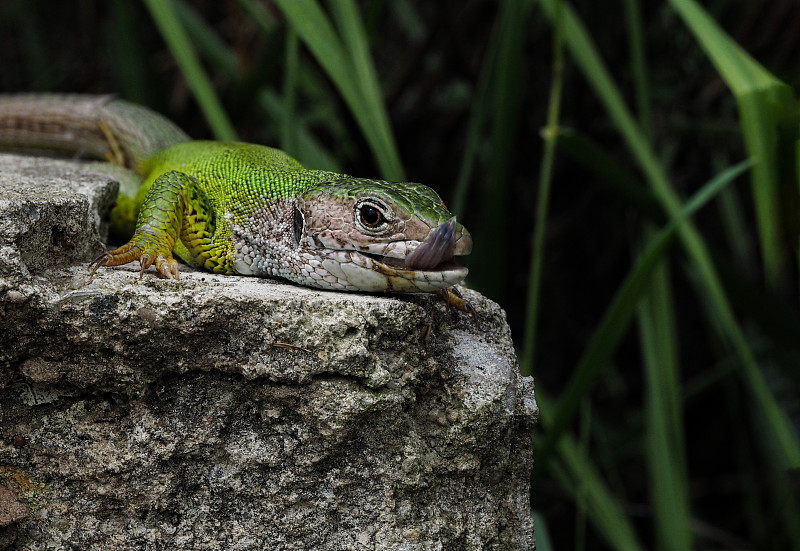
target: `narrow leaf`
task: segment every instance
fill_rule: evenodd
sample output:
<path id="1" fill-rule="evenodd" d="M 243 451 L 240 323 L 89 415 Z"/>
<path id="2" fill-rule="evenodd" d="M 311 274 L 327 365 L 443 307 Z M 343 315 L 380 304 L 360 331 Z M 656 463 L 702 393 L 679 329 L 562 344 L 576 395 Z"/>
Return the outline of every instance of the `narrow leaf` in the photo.
<path id="1" fill-rule="evenodd" d="M 358 70 L 350 57 L 351 53 L 338 37 L 332 24 L 319 5 L 315 0 L 275 0 L 277 4 L 299 36 L 334 83 L 357 122 L 369 144 L 385 178 L 396 180 L 404 180 L 404 173 L 391 132 L 386 113 L 382 103 L 369 98 L 370 94 L 364 90 L 369 84 L 360 82 L 358 77 L 361 72 L 365 71 L 363 64 Z M 354 7 L 346 13 L 355 18 L 343 23 L 349 29 L 355 28 L 363 35 L 363 25 Z M 251 4 L 254 0 L 240 0 Z M 360 48 L 350 42 L 351 47 Z"/>
<path id="2" fill-rule="evenodd" d="M 565 435 L 558 444 L 558 456 L 561 461 L 550 461 L 548 465 L 554 476 L 564 488 L 571 493 L 575 502 L 585 502 L 585 511 L 595 529 L 609 545 L 611 549 L 629 551 L 644 551 L 644 547 L 636 538 L 636 533 L 631 521 L 625 513 L 597 470 L 593 459 L 587 454 L 585 447 L 578 445 L 570 435 Z M 537 400 L 540 406 L 540 423 L 548 433 L 552 430 L 553 416 L 547 412 L 555 411 L 554 401 L 541 391 L 537 391 Z M 534 435 L 534 447 L 540 449 L 542 445 L 538 436 Z M 540 461 L 537 456 L 537 465 Z"/>
<path id="3" fill-rule="evenodd" d="M 758 160 L 752 172 L 752 191 L 758 221 L 765 275 L 774 286 L 780 281 L 786 268 L 780 229 L 780 209 L 779 130 L 780 124 L 796 116 L 797 106 L 791 88 L 770 73 L 727 35 L 702 7 L 693 0 L 669 0 L 671 4 L 703 48 L 736 98 L 739 110 L 741 130 L 750 156 Z"/>
<path id="4" fill-rule="evenodd" d="M 705 243 L 696 228 L 690 221 L 678 227 L 678 234 L 698 277 L 698 294 L 707 300 L 720 323 L 715 325 L 736 352 L 742 364 L 743 373 L 754 400 L 777 444 L 780 464 L 785 468 L 800 466 L 800 444 L 788 418 L 778 406 L 756 362 L 733 312 Z M 670 185 L 664 168 L 659 162 L 646 137 L 626 107 L 621 93 L 612 80 L 607 68 L 598 54 L 598 49 L 592 42 L 584 26 L 570 6 L 565 3 L 563 7 L 563 20 L 565 41 L 575 60 L 589 82 L 644 173 L 647 181 L 666 212 L 674 219 L 682 207 L 680 199 Z M 547 15 L 552 18 L 555 0 L 539 0 Z"/>
<path id="5" fill-rule="evenodd" d="M 202 68 L 200 64 L 185 30 L 175 12 L 172 0 L 144 0 L 144 1 L 185 78 L 209 124 L 217 139 L 231 141 L 236 140 L 237 136 L 218 99 L 210 80 Z"/>
<path id="6" fill-rule="evenodd" d="M 702 187 L 673 219 L 650 242 L 617 292 L 579 361 L 570 383 L 559 398 L 558 405 L 549 429 L 537 452 L 532 478 L 539 476 L 555 446 L 589 392 L 595 381 L 609 365 L 609 360 L 630 322 L 632 316 L 663 253 L 682 223 L 712 198 L 729 183 L 752 165 L 752 161 L 745 161 L 728 169 Z"/>

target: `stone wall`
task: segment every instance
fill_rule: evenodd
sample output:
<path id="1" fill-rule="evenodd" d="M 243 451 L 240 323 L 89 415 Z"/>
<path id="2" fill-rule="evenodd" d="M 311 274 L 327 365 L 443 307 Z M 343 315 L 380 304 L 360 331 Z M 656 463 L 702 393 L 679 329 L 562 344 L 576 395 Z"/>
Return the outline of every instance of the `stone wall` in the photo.
<path id="1" fill-rule="evenodd" d="M 533 549 L 533 528 L 529 511 L 530 431 L 537 414 L 532 381 L 520 376 L 504 313 L 496 304 L 469 290 L 465 294 L 478 312 L 479 326 L 461 312 L 450 312 L 432 296 L 383 296 L 323 292 L 263 279 L 212 275 L 183 267 L 181 281 L 165 280 L 151 272 L 139 281 L 137 264 L 99 271 L 91 281 L 86 276 L 87 262 L 102 251 L 103 224 L 117 189 L 114 175 L 92 164 L 0 154 L 0 548 L 20 549 L 421 550 Z"/>

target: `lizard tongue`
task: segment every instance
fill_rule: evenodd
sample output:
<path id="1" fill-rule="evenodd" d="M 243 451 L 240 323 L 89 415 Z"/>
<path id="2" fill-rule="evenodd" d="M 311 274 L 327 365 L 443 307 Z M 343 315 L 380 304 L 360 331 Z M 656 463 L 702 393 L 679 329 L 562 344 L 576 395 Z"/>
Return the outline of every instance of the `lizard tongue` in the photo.
<path id="1" fill-rule="evenodd" d="M 453 258 L 455 247 L 456 226 L 455 217 L 441 224 L 431 231 L 426 240 L 407 256 L 405 260 L 405 264 L 406 268 L 418 270 L 429 270 L 434 268 L 443 262 L 451 260 Z"/>

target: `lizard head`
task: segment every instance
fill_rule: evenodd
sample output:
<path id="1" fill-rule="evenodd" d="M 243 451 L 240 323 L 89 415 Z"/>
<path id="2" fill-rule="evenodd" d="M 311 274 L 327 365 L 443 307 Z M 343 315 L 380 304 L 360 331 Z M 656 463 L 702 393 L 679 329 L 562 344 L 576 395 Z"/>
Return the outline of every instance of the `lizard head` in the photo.
<path id="1" fill-rule="evenodd" d="M 294 217 L 295 243 L 301 250 L 319 261 L 322 269 L 334 277 L 345 290 L 378 291 L 431 291 L 446 288 L 461 282 L 467 274 L 467 269 L 454 263 L 454 256 L 470 254 L 472 246 L 471 236 L 447 209 L 436 192 L 423 184 L 390 182 L 352 178 L 344 178 L 336 181 L 319 184 L 308 190 L 297 200 Z"/>

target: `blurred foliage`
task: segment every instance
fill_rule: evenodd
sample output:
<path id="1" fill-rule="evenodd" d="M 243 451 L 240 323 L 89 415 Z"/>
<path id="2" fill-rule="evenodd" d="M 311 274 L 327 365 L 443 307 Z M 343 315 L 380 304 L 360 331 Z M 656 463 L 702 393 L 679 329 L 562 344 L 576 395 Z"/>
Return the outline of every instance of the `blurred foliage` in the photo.
<path id="1" fill-rule="evenodd" d="M 562 549 L 800 549 L 799 463 L 800 317 L 798 309 L 798 235 L 800 227 L 797 97 L 800 84 L 800 11 L 795 0 L 728 2 L 722 0 L 600 3 L 550 0 L 373 0 L 103 1 L 4 0 L 0 5 L 0 91 L 112 92 L 165 113 L 196 138 L 230 138 L 281 146 L 309 167 L 424 182 L 438 190 L 475 237 L 468 282 L 505 307 L 525 371 L 535 374 L 543 421 L 534 436 L 537 456 L 531 505 L 547 546 Z"/>

